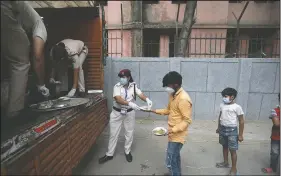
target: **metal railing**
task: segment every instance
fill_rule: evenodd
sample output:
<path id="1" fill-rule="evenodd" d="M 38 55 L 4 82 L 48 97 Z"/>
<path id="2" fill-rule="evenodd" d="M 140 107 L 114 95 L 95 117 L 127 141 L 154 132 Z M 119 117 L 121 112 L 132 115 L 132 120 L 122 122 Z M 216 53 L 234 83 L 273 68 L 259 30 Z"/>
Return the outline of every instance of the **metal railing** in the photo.
<path id="1" fill-rule="evenodd" d="M 279 36 L 274 38 L 263 38 L 259 37 L 251 38 L 241 37 L 236 40 L 234 37 L 226 37 L 222 35 L 207 36 L 209 37 L 202 36 L 198 36 L 192 37 L 188 39 L 188 47 L 185 54 L 185 57 L 202 58 L 243 58 L 276 58 L 280 57 L 280 40 Z M 185 39 L 174 39 L 174 36 L 170 36 L 168 41 L 164 41 L 160 42 L 160 36 L 158 41 L 152 40 L 144 40 L 142 45 L 143 49 L 143 57 L 175 57 L 175 52 L 177 48 L 176 44 L 178 40 L 187 40 Z M 131 47 L 128 43 L 121 48 L 121 43 L 123 46 L 123 39 L 120 35 L 114 34 L 116 35 L 111 35 L 106 37 L 108 45 L 107 56 L 119 57 L 126 56 L 131 49 L 125 47 Z M 127 53 L 123 51 L 126 49 Z M 235 48 L 238 47 L 238 50 Z"/>

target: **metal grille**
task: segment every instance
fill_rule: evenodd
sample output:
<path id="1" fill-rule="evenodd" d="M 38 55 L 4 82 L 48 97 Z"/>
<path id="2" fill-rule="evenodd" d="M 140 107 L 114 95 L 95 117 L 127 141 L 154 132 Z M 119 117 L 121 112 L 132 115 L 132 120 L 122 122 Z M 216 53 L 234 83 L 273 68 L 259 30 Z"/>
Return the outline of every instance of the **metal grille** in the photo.
<path id="1" fill-rule="evenodd" d="M 192 37 L 188 39 L 188 48 L 185 57 L 200 58 L 236 58 L 280 58 L 280 40 L 279 36 L 272 38 L 265 38 L 259 37 L 251 38 L 241 37 L 237 39 L 238 44 L 238 53 L 235 52 L 236 41 L 234 37 L 229 36 L 225 37 L 222 33 L 221 35 L 199 36 Z M 160 43 L 160 38 L 156 41 L 155 39 L 151 40 L 143 40 L 142 50 L 143 52 L 143 57 L 175 57 L 176 45 L 176 41 L 181 40 L 187 40 L 185 39 L 177 39 L 173 36 L 169 36 L 169 42 L 164 43 Z M 106 56 L 116 57 L 120 57 L 125 56 L 123 50 L 128 48 L 124 48 L 123 43 L 123 39 L 120 34 L 116 33 L 106 37 L 108 49 L 106 51 Z M 131 47 L 129 44 L 124 47 Z"/>

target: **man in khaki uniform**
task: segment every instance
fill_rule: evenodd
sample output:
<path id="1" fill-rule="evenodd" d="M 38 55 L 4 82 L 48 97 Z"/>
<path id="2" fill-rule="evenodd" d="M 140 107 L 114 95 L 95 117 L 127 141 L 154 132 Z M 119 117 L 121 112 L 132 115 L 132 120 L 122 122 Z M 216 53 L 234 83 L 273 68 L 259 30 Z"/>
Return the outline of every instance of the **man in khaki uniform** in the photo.
<path id="1" fill-rule="evenodd" d="M 88 49 L 82 41 L 78 40 L 69 39 L 65 39 L 60 42 L 53 47 L 52 48 L 50 52 L 50 57 L 53 67 L 50 80 L 50 83 L 56 83 L 59 81 L 55 81 L 54 76 L 55 78 L 55 71 L 57 71 L 62 68 L 54 68 L 57 66 L 61 64 L 65 64 L 64 66 L 62 65 L 61 66 L 65 67 L 67 66 L 67 61 L 73 62 L 72 63 L 74 71 L 73 82 L 73 86 L 67 96 L 72 98 L 75 94 L 78 86 L 79 92 L 85 93 L 85 87 L 84 72 L 82 66 L 88 54 Z M 60 61 L 66 61 L 66 62 L 62 62 Z"/>
<path id="2" fill-rule="evenodd" d="M 110 137 L 109 141 L 108 150 L 105 156 L 99 159 L 100 164 L 104 163 L 112 159 L 115 151 L 122 123 L 124 123 L 125 133 L 125 140 L 126 138 L 124 149 L 125 147 L 125 154 L 127 162 L 132 162 L 131 147 L 133 141 L 133 137 L 135 122 L 135 110 L 140 110 L 140 107 L 134 103 L 136 99 L 136 94 L 141 99 L 147 103 L 149 108 L 153 107 L 152 106 L 152 101 L 147 98 L 137 86 L 135 82 L 134 83 L 132 78 L 130 70 L 126 69 L 120 71 L 118 75 L 121 81 L 114 86 L 113 95 L 114 100 L 113 103 L 113 109 L 110 115 L 110 123 L 109 121 L 110 129 Z"/>
<path id="3" fill-rule="evenodd" d="M 49 90 L 44 86 L 44 47 L 47 37 L 46 29 L 41 18 L 35 10 L 25 1 L 1 1 L 1 51 L 5 59 L 6 59 L 10 62 L 11 70 L 10 74 L 11 80 L 10 84 L 8 105 L 6 113 L 7 117 L 16 117 L 24 107 L 25 94 L 28 77 L 28 73 L 30 66 L 30 48 L 32 52 L 32 59 L 34 68 L 37 78 L 37 86 L 38 90 L 43 96 L 48 97 L 49 95 Z M 31 48 L 30 41 L 32 41 L 32 48 Z"/>

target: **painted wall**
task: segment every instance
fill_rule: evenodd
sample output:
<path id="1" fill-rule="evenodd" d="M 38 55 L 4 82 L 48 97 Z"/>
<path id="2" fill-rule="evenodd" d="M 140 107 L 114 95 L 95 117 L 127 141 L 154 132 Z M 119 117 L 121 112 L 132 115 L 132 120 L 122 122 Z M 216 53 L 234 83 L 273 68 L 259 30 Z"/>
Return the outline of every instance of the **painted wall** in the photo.
<path id="1" fill-rule="evenodd" d="M 241 25 L 247 24 L 248 25 L 274 25 L 280 24 L 280 1 L 271 2 L 265 3 L 258 3 L 251 1 L 248 6 L 240 22 Z M 237 17 L 238 18 L 246 2 L 246 1 L 241 2 L 243 3 L 229 3 L 227 20 L 229 25 L 236 25 L 236 20 L 232 12 L 234 12 Z"/>
<path id="2" fill-rule="evenodd" d="M 233 11 L 238 18 L 246 2 L 244 1 L 240 3 L 230 3 L 227 1 L 198 1 L 196 12 L 196 18 L 197 20 L 196 25 L 232 25 L 237 23 L 232 13 Z M 280 2 L 256 3 L 251 1 L 244 14 L 240 24 L 259 25 L 271 25 L 280 23 Z M 178 4 L 174 4 L 170 1 L 159 1 L 159 4 L 143 4 L 143 21 L 149 23 L 170 22 L 174 23 L 176 20 Z M 131 8 L 130 1 L 113 1 L 108 1 L 108 5 L 105 9 L 107 24 L 121 24 L 121 9 L 120 7 L 122 2 L 123 6 L 123 13 L 124 23 L 131 22 Z M 182 22 L 185 8 L 186 4 L 180 4 L 179 18 L 179 22 Z"/>
<path id="3" fill-rule="evenodd" d="M 104 81 L 105 79 L 104 92 L 108 99 L 109 109 L 111 111 L 113 97 L 112 96 L 113 86 L 117 83 L 119 79 L 117 75 L 120 70 L 126 68 L 131 70 L 134 79 L 140 88 L 154 103 L 154 108 L 162 108 L 166 106 L 168 102 L 168 96 L 162 87 L 162 79 L 164 75 L 170 71 L 176 71 L 182 74 L 183 78 L 183 83 L 182 87 L 189 93 L 193 102 L 193 119 L 200 119 L 217 120 L 219 112 L 219 107 L 222 98 L 220 92 L 225 88 L 229 86 L 235 88 L 238 92 L 237 103 L 241 105 L 246 115 L 246 120 L 267 120 L 270 110 L 278 104 L 278 98 L 280 79 L 280 61 L 276 59 L 231 59 L 211 58 L 207 59 L 173 58 L 107 58 L 107 64 L 104 69 Z M 141 118 L 150 116 L 157 118 L 164 118 L 154 114 L 138 112 L 137 117 Z M 143 102 L 138 99 L 137 102 L 140 105 L 147 105 Z"/>

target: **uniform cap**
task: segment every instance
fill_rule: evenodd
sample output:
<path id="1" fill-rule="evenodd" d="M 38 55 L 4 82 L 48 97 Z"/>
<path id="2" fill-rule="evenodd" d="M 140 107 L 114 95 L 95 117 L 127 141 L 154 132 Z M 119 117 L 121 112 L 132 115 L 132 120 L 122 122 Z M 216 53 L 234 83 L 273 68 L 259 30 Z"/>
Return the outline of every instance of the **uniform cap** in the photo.
<path id="1" fill-rule="evenodd" d="M 130 76 L 131 78 L 131 71 L 128 69 L 124 69 L 122 70 L 118 73 L 118 77 L 123 77 L 124 76 L 129 77 Z"/>

